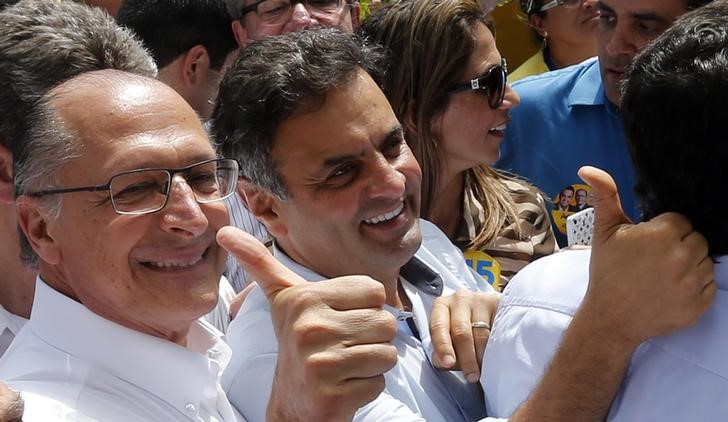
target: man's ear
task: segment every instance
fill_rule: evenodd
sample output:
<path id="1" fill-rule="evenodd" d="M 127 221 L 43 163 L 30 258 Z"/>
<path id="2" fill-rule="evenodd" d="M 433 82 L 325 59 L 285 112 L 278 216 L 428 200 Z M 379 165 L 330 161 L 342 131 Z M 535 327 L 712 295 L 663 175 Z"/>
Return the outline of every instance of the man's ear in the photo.
<path id="1" fill-rule="evenodd" d="M 244 197 L 249 209 L 253 215 L 267 227 L 269 232 L 275 237 L 281 237 L 287 235 L 287 228 L 284 220 L 281 216 L 282 205 L 283 201 L 268 191 L 264 189 L 247 182 L 239 182 L 238 187 L 238 191 L 242 197 Z"/>
<path id="2" fill-rule="evenodd" d="M 16 205 L 18 224 L 23 232 L 30 245 L 36 253 L 43 261 L 56 266 L 60 261 L 60 247 L 51 234 L 49 234 L 48 225 L 50 219 L 45 210 L 41 209 L 37 199 L 26 196 L 19 196 L 16 201 Z"/>
<path id="3" fill-rule="evenodd" d="M 205 81 L 206 75 L 210 67 L 210 58 L 206 48 L 202 45 L 195 45 L 186 52 L 182 64 L 182 81 L 185 87 L 188 88 L 192 87 L 201 82 Z"/>
<path id="4" fill-rule="evenodd" d="M 245 47 L 250 41 L 247 33 L 247 29 L 243 25 L 240 20 L 232 20 L 231 26 L 234 36 L 238 44 L 238 47 L 241 48 Z"/>
<path id="5" fill-rule="evenodd" d="M 13 182 L 13 163 L 12 154 L 6 146 L 0 144 L 0 203 L 11 204 L 14 202 Z"/>
<path id="6" fill-rule="evenodd" d="M 529 25 L 542 37 L 546 38 L 548 34 L 545 24 L 545 20 L 539 16 L 534 14 L 529 16 Z"/>

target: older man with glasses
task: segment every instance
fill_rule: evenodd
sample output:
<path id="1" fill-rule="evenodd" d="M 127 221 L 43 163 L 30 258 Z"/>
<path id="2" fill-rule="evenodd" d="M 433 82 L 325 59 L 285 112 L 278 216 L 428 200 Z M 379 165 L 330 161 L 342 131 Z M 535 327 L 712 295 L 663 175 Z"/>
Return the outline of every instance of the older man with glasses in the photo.
<path id="1" fill-rule="evenodd" d="M 267 36 L 275 36 L 316 26 L 331 28 L 336 28 L 344 32 L 352 32 L 359 24 L 359 2 L 355 0 L 225 0 L 233 19 L 232 28 L 239 45 L 243 47 L 251 41 Z"/>
<path id="2" fill-rule="evenodd" d="M 179 421 L 190 417 L 196 420 L 236 421 L 237 416 L 220 388 L 218 378 L 231 353 L 217 330 L 200 318 L 215 307 L 226 253 L 215 241 L 216 231 L 229 222 L 224 199 L 234 193 L 237 176 L 237 161 L 218 159 L 195 112 L 170 88 L 155 80 L 117 71 L 97 71 L 84 74 L 54 88 L 28 116 L 28 132 L 17 147 L 14 164 L 17 218 L 32 250 L 22 251 L 33 258 L 39 269 L 31 318 L 9 349 L 0 367 L 0 377 L 22 393 L 26 401 L 26 420 L 136 420 Z"/>

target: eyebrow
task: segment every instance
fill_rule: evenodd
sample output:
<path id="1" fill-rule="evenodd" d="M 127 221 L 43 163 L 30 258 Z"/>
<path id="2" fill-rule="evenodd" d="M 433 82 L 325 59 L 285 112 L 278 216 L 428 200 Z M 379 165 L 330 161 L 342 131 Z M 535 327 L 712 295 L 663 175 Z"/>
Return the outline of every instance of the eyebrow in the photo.
<path id="1" fill-rule="evenodd" d="M 638 21 L 657 22 L 670 25 L 672 22 L 664 17 L 657 14 L 653 12 L 634 12 L 630 13 L 630 17 Z M 616 14 L 613 9 L 600 0 L 597 4 L 597 9 L 601 12 L 605 12 L 611 14 Z"/>
<path id="2" fill-rule="evenodd" d="M 323 164 L 323 168 L 326 169 L 335 167 L 341 164 L 355 159 L 364 155 L 364 152 L 356 154 L 348 154 L 332 157 L 325 160 Z M 398 123 L 395 127 L 394 127 L 384 136 L 380 145 L 384 144 L 388 141 L 395 139 L 400 140 L 404 140 L 403 130 L 402 125 Z"/>

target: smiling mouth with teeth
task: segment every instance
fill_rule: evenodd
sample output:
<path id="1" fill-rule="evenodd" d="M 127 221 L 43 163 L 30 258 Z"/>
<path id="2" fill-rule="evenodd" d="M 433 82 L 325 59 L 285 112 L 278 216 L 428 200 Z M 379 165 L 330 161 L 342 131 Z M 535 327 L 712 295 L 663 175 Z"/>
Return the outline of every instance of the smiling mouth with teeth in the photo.
<path id="1" fill-rule="evenodd" d="M 396 209 L 390 212 L 364 220 L 365 223 L 370 224 L 377 224 L 389 221 L 400 215 L 404 208 L 404 204 L 402 202 Z"/>
<path id="2" fill-rule="evenodd" d="M 507 126 L 508 125 L 504 124 L 490 129 L 488 131 L 489 134 L 503 134 Z"/>
<path id="3" fill-rule="evenodd" d="M 202 261 L 204 257 L 204 253 L 193 260 L 181 261 L 172 260 L 166 261 L 151 261 L 143 262 L 142 264 L 148 267 L 155 269 L 176 269 L 192 267 Z"/>

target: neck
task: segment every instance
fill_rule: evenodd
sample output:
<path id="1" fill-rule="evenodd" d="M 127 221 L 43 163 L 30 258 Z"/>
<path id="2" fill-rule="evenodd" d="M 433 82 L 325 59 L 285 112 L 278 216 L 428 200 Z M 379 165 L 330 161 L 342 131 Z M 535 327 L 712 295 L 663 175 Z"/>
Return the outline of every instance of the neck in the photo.
<path id="1" fill-rule="evenodd" d="M 36 272 L 26 267 L 21 263 L 16 219 L 14 206 L 3 204 L 0 207 L 0 269 L 0 304 L 8 311 L 14 314 L 29 319 L 33 300 Z"/>
<path id="2" fill-rule="evenodd" d="M 428 219 L 444 232 L 451 240 L 455 238 L 461 223 L 462 217 L 462 207 L 464 184 L 464 173 L 460 173 L 446 177 L 441 178 L 435 192 L 435 196 L 436 200 L 432 202 L 432 207 Z"/>
<path id="3" fill-rule="evenodd" d="M 58 265 L 49 265 L 41 260 L 40 267 L 40 276 L 46 284 L 57 292 L 79 303 L 91 312 L 105 319 L 132 330 L 169 341 L 185 347 L 187 346 L 188 335 L 192 325 L 199 316 L 192 316 L 184 320 L 180 319 L 172 321 L 159 318 L 151 322 L 140 319 L 134 314 L 118 306 L 113 306 L 102 299 L 97 298 L 92 294 L 80 295 L 69 280 L 72 279 L 63 267 Z"/>
<path id="4" fill-rule="evenodd" d="M 596 55 L 596 42 L 582 43 L 570 43 L 562 42 L 549 45 L 549 52 L 553 63 L 557 69 L 576 64 Z"/>

